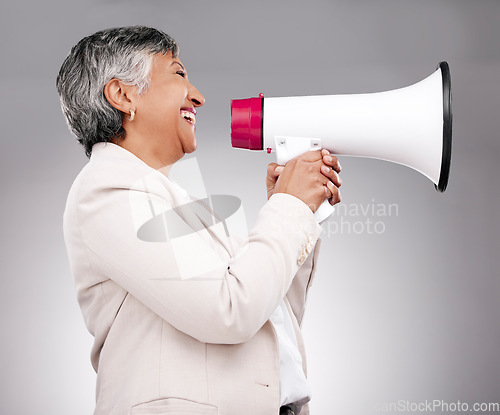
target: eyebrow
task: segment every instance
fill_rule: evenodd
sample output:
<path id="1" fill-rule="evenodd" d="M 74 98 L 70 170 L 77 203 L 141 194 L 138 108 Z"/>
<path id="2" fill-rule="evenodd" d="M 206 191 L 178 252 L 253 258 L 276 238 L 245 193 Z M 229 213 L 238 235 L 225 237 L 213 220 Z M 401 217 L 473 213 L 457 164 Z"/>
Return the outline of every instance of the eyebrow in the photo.
<path id="1" fill-rule="evenodd" d="M 183 70 L 185 71 L 185 69 L 183 65 L 179 62 L 177 61 L 173 61 L 171 65 L 171 66 L 175 64 L 178 64 L 182 69 Z"/>

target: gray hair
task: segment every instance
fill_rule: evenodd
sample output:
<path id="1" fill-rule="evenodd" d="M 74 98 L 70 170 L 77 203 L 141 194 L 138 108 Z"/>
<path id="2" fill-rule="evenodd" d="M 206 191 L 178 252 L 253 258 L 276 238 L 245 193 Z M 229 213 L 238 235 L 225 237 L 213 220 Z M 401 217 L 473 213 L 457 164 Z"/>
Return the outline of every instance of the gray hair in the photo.
<path id="1" fill-rule="evenodd" d="M 155 54 L 172 52 L 175 58 L 178 53 L 178 47 L 174 39 L 160 30 L 142 26 L 134 26 L 103 30 L 82 39 L 72 48 L 61 67 L 56 82 L 62 109 L 70 129 L 84 147 L 86 155 L 90 157 L 93 144 L 100 142 L 107 142 L 114 138 L 125 138 L 125 131 L 122 126 L 122 112 L 112 106 L 107 100 L 104 94 L 104 88 L 108 81 L 115 78 L 129 85 L 137 85 L 139 95 L 144 93 L 149 85 L 151 68 Z"/>

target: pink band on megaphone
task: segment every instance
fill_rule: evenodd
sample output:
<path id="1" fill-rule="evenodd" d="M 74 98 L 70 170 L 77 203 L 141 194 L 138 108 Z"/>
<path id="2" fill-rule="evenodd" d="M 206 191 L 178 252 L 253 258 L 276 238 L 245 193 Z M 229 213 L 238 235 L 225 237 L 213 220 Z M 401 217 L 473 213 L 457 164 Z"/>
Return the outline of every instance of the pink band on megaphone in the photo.
<path id="1" fill-rule="evenodd" d="M 231 101 L 231 142 L 233 147 L 254 150 L 263 150 L 262 126 L 263 122 L 263 94 L 261 93 L 258 98 L 253 98 L 234 100 Z"/>

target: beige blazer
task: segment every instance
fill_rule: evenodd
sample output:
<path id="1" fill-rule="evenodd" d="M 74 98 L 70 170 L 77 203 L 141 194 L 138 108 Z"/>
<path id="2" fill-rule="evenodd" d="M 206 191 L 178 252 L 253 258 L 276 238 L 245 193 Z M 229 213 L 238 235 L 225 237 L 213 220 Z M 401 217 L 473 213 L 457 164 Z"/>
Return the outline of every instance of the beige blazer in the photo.
<path id="1" fill-rule="evenodd" d="M 79 302 L 86 325 L 95 339 L 91 355 L 92 364 L 97 373 L 96 404 L 95 415 L 197 414 L 242 415 L 277 415 L 279 410 L 279 350 L 274 330 L 269 318 L 281 300 L 285 300 L 294 324 L 305 367 L 305 359 L 300 328 L 308 289 L 311 284 L 318 250 L 314 248 L 321 230 L 309 208 L 301 201 L 287 194 L 274 194 L 260 212 L 255 226 L 244 243 L 237 243 L 226 235 L 222 224 L 206 224 L 200 231 L 200 217 L 185 211 L 179 212 L 182 224 L 194 230 L 176 238 L 166 233 L 155 242 L 137 236 L 142 224 L 186 202 L 172 181 L 158 171 L 151 168 L 125 149 L 111 143 L 94 145 L 91 159 L 76 179 L 70 191 L 64 216 L 64 235 Z M 308 414 L 307 404 L 300 414 Z"/>

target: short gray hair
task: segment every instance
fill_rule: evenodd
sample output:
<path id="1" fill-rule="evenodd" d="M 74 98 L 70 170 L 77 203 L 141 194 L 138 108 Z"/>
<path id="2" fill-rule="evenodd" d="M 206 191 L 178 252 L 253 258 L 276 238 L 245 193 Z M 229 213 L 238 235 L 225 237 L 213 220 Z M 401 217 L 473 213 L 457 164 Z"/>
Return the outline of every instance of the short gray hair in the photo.
<path id="1" fill-rule="evenodd" d="M 155 54 L 172 52 L 175 58 L 178 54 L 178 46 L 174 39 L 160 30 L 142 26 L 133 26 L 102 30 L 82 39 L 73 47 L 63 63 L 57 77 L 56 84 L 63 112 L 70 129 L 84 147 L 86 155 L 90 157 L 93 144 L 100 142 L 107 142 L 114 138 L 125 138 L 125 131 L 122 126 L 122 112 L 112 106 L 107 100 L 104 94 L 104 88 L 108 81 L 115 78 L 129 85 L 136 85 L 140 94 L 145 92 L 149 85 L 151 68 Z"/>

